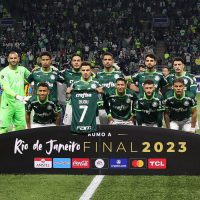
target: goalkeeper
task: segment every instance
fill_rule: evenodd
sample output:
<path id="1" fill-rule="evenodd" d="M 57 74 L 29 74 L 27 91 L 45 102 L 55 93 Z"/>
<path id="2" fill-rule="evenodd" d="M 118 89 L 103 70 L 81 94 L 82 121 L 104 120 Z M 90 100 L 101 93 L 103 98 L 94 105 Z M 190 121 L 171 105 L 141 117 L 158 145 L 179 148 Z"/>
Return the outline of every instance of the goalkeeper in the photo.
<path id="1" fill-rule="evenodd" d="M 14 125 L 16 131 L 18 130 L 22 130 L 26 128 L 25 111 L 25 106 L 26 100 L 24 96 L 24 80 L 28 77 L 30 73 L 25 67 L 21 66 L 18 65 L 20 60 L 19 55 L 15 52 L 10 52 L 8 56 L 8 61 L 9 65 L 2 70 L 1 69 L 0 76 L 0 83 L 2 87 L 3 91 L 1 101 L 1 105 L 0 109 L 2 120 L 1 118 L 2 122 L 0 129 L 0 133 L 7 133 L 9 130 L 10 125 Z"/>

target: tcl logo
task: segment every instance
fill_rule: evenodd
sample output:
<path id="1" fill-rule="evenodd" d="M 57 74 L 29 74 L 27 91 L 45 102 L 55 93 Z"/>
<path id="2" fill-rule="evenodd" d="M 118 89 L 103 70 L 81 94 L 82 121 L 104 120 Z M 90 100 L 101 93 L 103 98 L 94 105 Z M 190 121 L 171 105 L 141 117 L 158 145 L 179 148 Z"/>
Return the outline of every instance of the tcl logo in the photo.
<path id="1" fill-rule="evenodd" d="M 166 158 L 151 158 L 149 159 L 148 160 L 148 169 L 166 169 L 166 165 L 167 161 Z"/>
<path id="2" fill-rule="evenodd" d="M 72 168 L 90 168 L 90 165 L 89 158 L 72 158 Z"/>

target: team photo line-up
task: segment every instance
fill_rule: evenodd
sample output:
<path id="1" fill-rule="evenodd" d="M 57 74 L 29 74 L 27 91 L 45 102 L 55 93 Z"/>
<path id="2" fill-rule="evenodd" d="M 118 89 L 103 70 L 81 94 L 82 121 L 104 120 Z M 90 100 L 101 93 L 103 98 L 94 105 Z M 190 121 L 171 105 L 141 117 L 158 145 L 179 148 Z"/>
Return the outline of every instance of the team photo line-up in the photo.
<path id="1" fill-rule="evenodd" d="M 181 130 L 195 133 L 198 128 L 196 95 L 197 87 L 195 76 L 185 71 L 184 60 L 180 57 L 175 57 L 172 62 L 173 70 L 163 66 L 161 73 L 156 70 L 156 56 L 152 53 L 144 55 L 144 62 L 138 66 L 138 72 L 134 73 L 129 76 L 125 76 L 115 64 L 112 53 L 106 52 L 102 55 L 102 60 L 103 68 L 93 67 L 91 63 L 83 60 L 81 54 L 74 54 L 71 58 L 71 68 L 60 71 L 52 65 L 52 57 L 50 52 L 42 52 L 40 55 L 40 66 L 34 68 L 31 73 L 27 68 L 20 66 L 20 57 L 17 52 L 13 51 L 8 54 L 8 66 L 4 67 L 0 72 L 1 101 L 0 102 L 0 133 L 5 133 L 15 130 L 15 131 L 39 127 L 66 125 L 70 125 L 72 133 L 87 133 L 97 131 L 97 124 L 122 125 L 136 125 L 154 127 L 165 127 L 170 129 Z"/>

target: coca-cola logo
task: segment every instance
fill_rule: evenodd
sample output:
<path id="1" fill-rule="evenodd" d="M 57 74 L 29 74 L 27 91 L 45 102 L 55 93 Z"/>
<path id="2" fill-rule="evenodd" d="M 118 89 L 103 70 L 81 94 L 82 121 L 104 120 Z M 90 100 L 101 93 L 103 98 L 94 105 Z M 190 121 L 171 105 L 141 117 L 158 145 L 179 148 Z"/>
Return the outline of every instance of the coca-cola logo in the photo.
<path id="1" fill-rule="evenodd" d="M 89 158 L 72 158 L 72 168 L 90 168 L 90 163 Z"/>

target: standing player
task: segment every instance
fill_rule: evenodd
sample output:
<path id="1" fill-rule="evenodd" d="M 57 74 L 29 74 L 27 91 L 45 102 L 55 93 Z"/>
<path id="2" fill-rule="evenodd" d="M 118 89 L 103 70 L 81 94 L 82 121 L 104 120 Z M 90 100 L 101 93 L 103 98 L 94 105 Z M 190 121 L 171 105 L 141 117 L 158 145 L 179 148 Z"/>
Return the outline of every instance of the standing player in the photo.
<path id="1" fill-rule="evenodd" d="M 71 89 L 67 91 L 72 95 L 70 96 L 72 107 L 72 116 L 71 131 L 77 133 L 81 133 L 92 132 L 96 131 L 96 116 L 98 111 L 97 108 L 100 98 L 98 94 L 99 92 L 103 92 L 99 85 L 98 81 L 92 79 L 91 74 L 92 74 L 91 65 L 90 63 L 86 62 L 82 62 L 81 67 L 81 72 L 82 76 L 80 80 L 74 82 L 72 85 Z"/>
<path id="2" fill-rule="evenodd" d="M 162 101 L 163 101 L 162 96 L 158 94 L 159 93 L 155 91 L 155 86 L 153 80 L 146 80 L 144 83 L 143 88 L 144 92 L 142 91 L 141 90 L 138 96 L 138 100 L 136 102 L 136 109 L 135 107 L 136 113 L 136 117 L 137 123 L 138 125 L 147 126 L 158 127 L 162 127 L 162 123 L 164 107 L 163 108 Z"/>
<path id="3" fill-rule="evenodd" d="M 57 104 L 57 100 L 53 99 L 50 99 L 48 95 L 49 95 L 49 87 L 47 83 L 39 83 L 37 89 L 37 95 L 32 96 L 29 100 L 26 105 L 26 118 L 27 126 L 29 129 L 32 128 L 44 127 L 51 126 L 60 125 L 61 117 L 61 109 L 59 105 Z M 34 110 L 33 123 L 32 125 L 31 123 L 31 117 L 30 119 L 31 111 Z"/>
<path id="4" fill-rule="evenodd" d="M 197 108 L 196 110 L 197 104 L 195 98 L 194 93 L 193 93 L 189 91 L 184 91 L 185 84 L 184 83 L 184 79 L 182 78 L 178 78 L 173 80 L 173 90 L 170 91 L 166 93 L 166 97 L 165 104 L 166 105 L 165 118 L 166 127 L 171 129 L 187 131 L 195 133 L 195 127 L 197 119 Z"/>
<path id="5" fill-rule="evenodd" d="M 81 70 L 82 57 L 78 54 L 73 54 L 71 60 L 71 69 L 67 69 L 62 72 L 65 80 L 65 86 L 66 84 L 65 92 L 63 89 L 63 96 L 65 96 L 65 103 L 63 111 L 66 114 L 63 117 L 63 122 L 65 125 L 69 125 L 71 124 L 72 116 L 71 102 L 67 100 L 67 103 L 66 100 L 66 90 L 70 90 L 71 85 L 76 81 L 80 80 L 81 76 L 81 73 L 80 68 Z"/>
<path id="6" fill-rule="evenodd" d="M 34 82 L 34 94 L 36 93 L 37 89 L 37 85 L 41 82 L 45 82 L 49 85 L 50 95 L 51 98 L 57 99 L 57 82 L 65 83 L 64 82 L 64 78 L 59 71 L 51 67 L 52 59 L 52 57 L 50 53 L 48 52 L 43 52 L 40 54 L 41 64 L 42 67 L 37 69 L 32 72 L 28 78 L 28 81 L 29 83 Z"/>
<path id="7" fill-rule="evenodd" d="M 97 74 L 96 78 L 103 88 L 113 88 L 115 87 L 115 83 L 118 78 L 122 78 L 124 77 L 122 73 L 120 71 L 116 71 L 115 67 L 113 66 L 114 62 L 114 59 L 112 54 L 108 52 L 103 55 L 103 57 L 102 62 L 104 67 L 103 71 L 98 73 Z M 107 105 L 106 101 L 103 102 L 105 102 L 103 107 L 99 110 L 100 123 L 102 124 L 106 124 L 108 123 L 107 116 L 105 109 L 105 108 L 108 109 L 108 105 Z"/>
<path id="8" fill-rule="evenodd" d="M 118 78 L 116 81 L 115 88 L 112 88 L 105 90 L 106 101 L 107 101 L 109 106 L 107 110 L 109 124 L 120 124 L 133 125 L 133 124 L 135 120 L 135 116 L 133 107 L 137 98 L 136 94 L 131 90 L 129 89 L 127 89 L 127 85 L 125 79 L 123 78 Z"/>
<path id="9" fill-rule="evenodd" d="M 185 87 L 185 90 L 192 92 L 196 97 L 197 86 L 196 79 L 193 75 L 189 73 L 184 71 L 185 66 L 184 63 L 183 59 L 179 57 L 175 57 L 173 61 L 173 67 L 175 72 L 174 74 L 170 74 L 167 79 L 170 86 L 171 86 L 172 88 L 174 79 L 179 78 L 183 78 Z"/>
<path id="10" fill-rule="evenodd" d="M 8 56 L 8 61 L 9 65 L 2 70 L 1 69 L 0 76 L 0 83 L 2 86 L 3 91 L 2 96 L 1 103 L 1 107 L 0 111 L 1 111 L 2 122 L 0 130 L 0 133 L 5 133 L 9 131 L 9 127 L 13 124 L 15 128 L 16 132 L 18 130 L 22 130 L 26 128 L 25 112 L 25 108 L 24 103 L 26 103 L 26 100 L 24 96 L 24 80 L 28 77 L 30 73 L 25 67 L 21 66 L 18 65 L 20 60 L 19 55 L 15 52 L 10 52 Z"/>
<path id="11" fill-rule="evenodd" d="M 167 80 L 163 77 L 162 73 L 157 72 L 155 68 L 156 64 L 156 58 L 154 54 L 147 54 L 145 57 L 145 63 L 147 70 L 142 73 L 136 73 L 136 74 L 131 76 L 131 80 L 132 84 L 130 85 L 130 89 L 132 89 L 137 92 L 142 91 L 143 91 L 143 84 L 145 81 L 146 80 L 151 80 L 155 83 L 154 84 L 155 89 L 157 92 L 161 90 L 162 88 L 167 86 Z"/>

